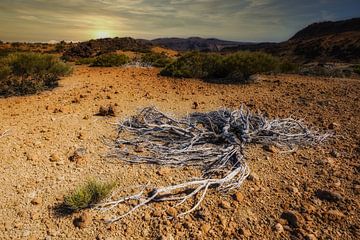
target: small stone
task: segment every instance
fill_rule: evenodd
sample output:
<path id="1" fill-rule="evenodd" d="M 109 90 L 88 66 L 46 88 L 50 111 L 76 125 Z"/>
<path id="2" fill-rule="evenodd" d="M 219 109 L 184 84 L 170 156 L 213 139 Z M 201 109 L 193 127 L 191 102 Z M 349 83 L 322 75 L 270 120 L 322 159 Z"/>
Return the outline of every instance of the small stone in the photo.
<path id="1" fill-rule="evenodd" d="M 335 151 L 337 150 L 332 150 L 330 153 L 331 156 L 335 158 L 339 158 L 340 156 L 339 152 Z"/>
<path id="2" fill-rule="evenodd" d="M 173 217 L 176 217 L 177 213 L 177 211 L 174 207 L 170 207 L 167 211 L 167 214 Z"/>
<path id="3" fill-rule="evenodd" d="M 254 182 L 258 182 L 259 181 L 259 177 L 256 173 L 252 173 L 246 178 L 249 180 Z"/>
<path id="4" fill-rule="evenodd" d="M 316 236 L 313 234 L 307 234 L 305 237 L 306 240 L 317 240 Z"/>
<path id="5" fill-rule="evenodd" d="M 151 218 L 150 214 L 147 212 L 146 212 L 143 217 L 143 218 L 145 221 L 149 221 Z"/>
<path id="6" fill-rule="evenodd" d="M 220 206 L 225 209 L 227 209 L 231 208 L 231 207 L 230 203 L 224 200 L 222 202 L 221 200 Z"/>
<path id="7" fill-rule="evenodd" d="M 294 211 L 284 211 L 281 216 L 281 218 L 286 219 L 289 225 L 295 228 L 299 227 L 303 222 L 304 224 L 304 220 L 303 218 L 298 212 Z"/>
<path id="8" fill-rule="evenodd" d="M 51 162 L 56 162 L 61 160 L 59 156 L 56 154 L 51 154 L 49 159 L 50 159 Z"/>
<path id="9" fill-rule="evenodd" d="M 275 146 L 271 145 L 265 145 L 263 148 L 264 150 L 272 153 L 277 153 L 278 151 L 278 150 Z"/>
<path id="10" fill-rule="evenodd" d="M 31 200 L 31 204 L 36 205 L 40 205 L 42 202 L 42 198 L 40 197 L 35 197 L 35 198 Z"/>
<path id="11" fill-rule="evenodd" d="M 251 235 L 251 234 L 250 230 L 243 228 L 241 228 L 238 230 L 240 235 L 242 235 L 246 237 L 250 237 Z"/>
<path id="12" fill-rule="evenodd" d="M 342 196 L 339 193 L 328 190 L 317 190 L 315 194 L 319 199 L 324 200 L 331 202 L 336 202 L 342 200 Z"/>
<path id="13" fill-rule="evenodd" d="M 84 213 L 79 216 L 81 217 L 75 218 L 73 222 L 76 227 L 81 228 L 85 228 L 89 226 L 92 222 L 92 217 L 89 212 L 84 212 Z"/>
<path id="14" fill-rule="evenodd" d="M 282 233 L 284 230 L 283 226 L 279 223 L 278 223 L 274 226 L 274 230 L 279 233 Z"/>
<path id="15" fill-rule="evenodd" d="M 329 218 L 329 219 L 334 221 L 339 220 L 345 217 L 345 215 L 341 212 L 338 210 L 328 210 L 330 211 L 326 211 L 328 212 L 326 213 Z"/>
<path id="16" fill-rule="evenodd" d="M 339 123 L 334 122 L 329 124 L 328 129 L 335 130 L 339 129 L 340 125 Z"/>
<path id="17" fill-rule="evenodd" d="M 238 192 L 233 195 L 233 196 L 236 201 L 241 202 L 244 200 L 244 197 L 242 193 L 240 192 Z"/>
<path id="18" fill-rule="evenodd" d="M 206 234 L 210 231 L 211 227 L 212 226 L 208 223 L 203 223 L 205 224 L 202 224 L 201 228 L 202 232 Z"/>

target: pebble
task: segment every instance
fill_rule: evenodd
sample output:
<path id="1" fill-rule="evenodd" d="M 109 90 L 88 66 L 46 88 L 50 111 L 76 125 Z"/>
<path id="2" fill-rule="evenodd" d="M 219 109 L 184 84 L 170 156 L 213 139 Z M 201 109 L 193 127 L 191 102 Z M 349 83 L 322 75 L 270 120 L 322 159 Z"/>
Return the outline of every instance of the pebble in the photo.
<path id="1" fill-rule="evenodd" d="M 225 209 L 227 209 L 231 208 L 231 206 L 229 202 L 224 200 L 222 202 L 221 200 L 220 206 Z"/>
<path id="2" fill-rule="evenodd" d="M 274 226 L 274 230 L 279 233 L 282 233 L 284 230 L 283 226 L 279 223 L 278 223 Z"/>
<path id="3" fill-rule="evenodd" d="M 61 160 L 59 156 L 56 154 L 51 154 L 49 159 L 50 159 L 51 162 L 57 162 Z"/>
<path id="4" fill-rule="evenodd" d="M 202 232 L 206 234 L 210 231 L 211 227 L 212 226 L 208 223 L 204 223 L 206 224 L 202 224 L 201 228 Z"/>
<path id="5" fill-rule="evenodd" d="M 258 182 L 259 181 L 259 177 L 256 173 L 252 173 L 246 178 L 249 180 L 254 182 Z"/>
<path id="6" fill-rule="evenodd" d="M 35 197 L 35 198 L 31 200 L 31 204 L 36 205 L 40 205 L 42 202 L 42 198 L 40 197 Z"/>
<path id="7" fill-rule="evenodd" d="M 297 228 L 298 227 L 303 223 L 304 223 L 304 220 L 300 213 L 299 213 L 295 211 L 284 211 L 281 216 L 281 218 L 286 219 L 290 226 Z"/>
<path id="8" fill-rule="evenodd" d="M 316 236 L 313 234 L 307 234 L 305 237 L 306 240 L 317 240 Z"/>
<path id="9" fill-rule="evenodd" d="M 167 211 L 167 214 L 173 217 L 176 217 L 177 213 L 177 211 L 174 207 L 170 207 Z"/>
<path id="10" fill-rule="evenodd" d="M 79 216 L 81 217 L 75 218 L 73 222 L 76 227 L 81 228 L 85 228 L 89 226 L 92 222 L 92 217 L 90 213 L 86 212 L 83 213 Z"/>
<path id="11" fill-rule="evenodd" d="M 251 234 L 250 230 L 249 230 L 245 228 L 239 228 L 239 234 L 245 236 L 246 237 L 250 237 L 251 235 Z"/>
<path id="12" fill-rule="evenodd" d="M 278 150 L 275 146 L 271 145 L 265 145 L 263 148 L 264 150 L 272 153 L 277 153 L 278 151 Z"/>
<path id="13" fill-rule="evenodd" d="M 329 219 L 334 221 L 339 220 L 345 217 L 345 216 L 341 211 L 337 210 L 328 210 L 330 211 L 326 211 L 328 212 L 326 213 Z"/>
<path id="14" fill-rule="evenodd" d="M 338 193 L 330 190 L 317 190 L 315 194 L 319 199 L 331 202 L 336 202 L 342 200 L 342 196 Z"/>
<path id="15" fill-rule="evenodd" d="M 233 196 L 236 201 L 241 202 L 244 200 L 244 196 L 243 195 L 241 192 L 238 192 L 233 195 L 235 196 Z"/>

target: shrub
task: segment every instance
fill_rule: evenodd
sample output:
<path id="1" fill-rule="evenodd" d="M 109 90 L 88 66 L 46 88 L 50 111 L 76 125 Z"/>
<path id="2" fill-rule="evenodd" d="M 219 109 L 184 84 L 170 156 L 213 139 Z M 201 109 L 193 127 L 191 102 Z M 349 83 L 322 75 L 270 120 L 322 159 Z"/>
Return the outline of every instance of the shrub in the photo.
<path id="1" fill-rule="evenodd" d="M 129 57 L 123 54 L 104 54 L 106 55 L 101 55 L 97 57 L 96 58 L 94 62 L 93 62 L 91 66 L 108 67 L 117 66 L 121 66 L 126 64 L 130 61 Z"/>
<path id="2" fill-rule="evenodd" d="M 235 82 L 245 82 L 249 80 L 251 75 L 259 73 L 276 72 L 283 70 L 288 66 L 283 65 L 283 69 L 280 68 L 280 60 L 277 58 L 265 53 L 255 52 L 240 52 L 225 56 L 214 54 L 209 54 L 196 52 L 192 52 L 184 55 L 171 64 L 165 67 L 160 73 L 162 75 L 176 77 L 212 79 L 226 79 Z"/>
<path id="3" fill-rule="evenodd" d="M 32 53 L 16 53 L 8 55 L 9 56 L 0 59 L 0 96 L 20 95 L 31 94 L 57 86 L 58 82 L 60 76 L 65 76 L 71 72 L 71 67 L 61 61 L 53 55 Z"/>
<path id="4" fill-rule="evenodd" d="M 265 53 L 257 52 L 237 52 L 239 53 L 232 54 L 226 57 L 224 61 L 224 67 L 228 77 L 236 76 L 234 80 L 243 81 L 248 81 L 251 75 L 260 73 L 264 73 L 274 71 L 278 71 L 280 62 L 278 58 L 276 58 L 271 55 Z"/>
<path id="5" fill-rule="evenodd" d="M 77 65 L 91 65 L 95 62 L 95 58 L 82 58 L 78 59 L 75 63 Z"/>
<path id="6" fill-rule="evenodd" d="M 212 75 L 217 75 L 221 76 L 223 67 L 222 64 L 222 58 L 220 55 L 200 53 L 201 52 L 191 52 L 187 53 L 179 58 L 174 62 L 163 69 L 160 74 L 164 76 L 178 77 L 191 78 L 191 77 L 198 78 L 206 78 L 214 76 Z"/>
<path id="7" fill-rule="evenodd" d="M 82 186 L 81 186 L 71 193 L 64 198 L 64 203 L 65 207 L 74 211 L 90 207 L 92 205 L 98 203 L 102 200 L 109 196 L 116 184 L 112 182 L 108 183 L 99 182 L 95 180 L 91 180 Z"/>
<path id="8" fill-rule="evenodd" d="M 171 63 L 171 59 L 164 54 L 162 53 L 158 53 L 151 52 L 144 54 L 141 58 L 141 62 L 151 65 L 155 67 L 164 67 L 169 64 Z"/>

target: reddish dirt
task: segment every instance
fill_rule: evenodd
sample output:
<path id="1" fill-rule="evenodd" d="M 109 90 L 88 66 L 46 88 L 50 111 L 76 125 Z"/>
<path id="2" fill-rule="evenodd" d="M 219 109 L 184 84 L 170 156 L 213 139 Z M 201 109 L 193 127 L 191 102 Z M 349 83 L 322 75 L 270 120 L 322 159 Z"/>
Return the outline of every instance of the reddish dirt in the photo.
<path id="1" fill-rule="evenodd" d="M 158 77 L 159 69 L 123 68 L 98 68 L 76 67 L 73 75 L 60 81 L 60 87 L 37 95 L 0 99 L 0 133 L 8 129 L 10 135 L 0 138 L 0 239 L 257 239 L 359 239 L 360 217 L 359 204 L 360 182 L 359 174 L 360 168 L 360 81 L 353 79 L 312 78 L 293 75 L 259 76 L 255 84 L 243 85 L 226 85 L 205 83 L 199 80 L 183 80 Z M 116 122 L 135 113 L 139 109 L 151 105 L 179 117 L 194 111 L 208 111 L 222 107 L 236 108 L 243 104 L 259 110 L 271 117 L 293 117 L 302 119 L 323 131 L 333 131 L 335 135 L 326 144 L 312 148 L 300 149 L 292 153 L 270 152 L 259 146 L 248 146 L 248 162 L 253 173 L 252 179 L 246 181 L 241 189 L 229 195 L 211 190 L 197 212 L 178 219 L 168 220 L 168 206 L 157 203 L 142 209 L 112 225 L 105 225 L 102 220 L 109 215 L 86 209 L 88 221 L 81 228 L 75 227 L 73 222 L 81 213 L 64 216 L 57 215 L 54 208 L 63 201 L 63 197 L 80 184 L 91 178 L 116 181 L 120 188 L 150 182 L 159 186 L 186 180 L 198 171 L 191 169 L 161 169 L 156 166 L 126 164 L 120 160 L 105 157 L 111 151 L 105 143 L 116 138 Z M 116 117 L 95 116 L 100 106 L 116 105 Z M 82 161 L 72 162 L 68 159 L 76 148 L 84 147 L 87 152 Z M 193 110 L 194 102 L 198 103 L 198 108 Z M 232 197 L 237 193 L 239 200 Z"/>

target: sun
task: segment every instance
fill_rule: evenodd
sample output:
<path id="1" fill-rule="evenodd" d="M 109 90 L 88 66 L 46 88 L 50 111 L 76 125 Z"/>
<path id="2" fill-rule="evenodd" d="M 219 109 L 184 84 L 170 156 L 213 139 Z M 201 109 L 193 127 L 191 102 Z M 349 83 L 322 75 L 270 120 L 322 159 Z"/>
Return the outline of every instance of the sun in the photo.
<path id="1" fill-rule="evenodd" d="M 93 35 L 96 39 L 107 38 L 111 37 L 112 33 L 110 31 L 100 30 L 96 30 L 93 34 Z"/>

